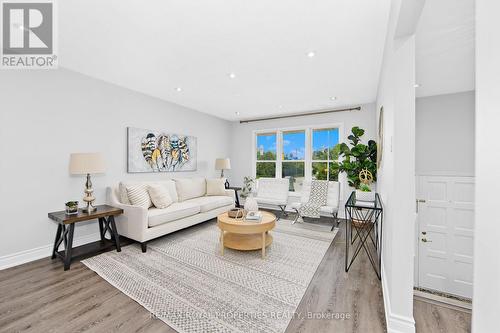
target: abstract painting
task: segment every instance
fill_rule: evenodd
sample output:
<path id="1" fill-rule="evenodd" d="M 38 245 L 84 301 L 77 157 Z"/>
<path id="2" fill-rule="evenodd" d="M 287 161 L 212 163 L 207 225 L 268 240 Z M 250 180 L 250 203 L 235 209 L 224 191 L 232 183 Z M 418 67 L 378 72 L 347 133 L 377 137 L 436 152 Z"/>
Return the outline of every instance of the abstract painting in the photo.
<path id="1" fill-rule="evenodd" d="M 153 172 L 195 171 L 197 167 L 197 141 L 196 137 L 160 131 L 157 131 L 127 127 L 128 135 L 128 173 Z"/>

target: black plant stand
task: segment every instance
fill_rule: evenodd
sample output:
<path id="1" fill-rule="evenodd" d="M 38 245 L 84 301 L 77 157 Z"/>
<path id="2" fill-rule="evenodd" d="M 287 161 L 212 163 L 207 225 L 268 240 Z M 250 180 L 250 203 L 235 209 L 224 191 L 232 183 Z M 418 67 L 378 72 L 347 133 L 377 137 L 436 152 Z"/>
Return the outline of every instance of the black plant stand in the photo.
<path id="1" fill-rule="evenodd" d="M 345 266 L 345 271 L 348 272 L 352 264 L 363 248 L 366 253 L 375 272 L 379 280 L 381 279 L 381 264 L 382 242 L 383 209 L 379 195 L 375 193 L 375 201 L 368 203 L 356 200 L 355 192 L 353 191 L 345 205 L 346 229 L 346 243 Z M 351 245 L 354 249 L 351 257 L 349 252 Z"/>

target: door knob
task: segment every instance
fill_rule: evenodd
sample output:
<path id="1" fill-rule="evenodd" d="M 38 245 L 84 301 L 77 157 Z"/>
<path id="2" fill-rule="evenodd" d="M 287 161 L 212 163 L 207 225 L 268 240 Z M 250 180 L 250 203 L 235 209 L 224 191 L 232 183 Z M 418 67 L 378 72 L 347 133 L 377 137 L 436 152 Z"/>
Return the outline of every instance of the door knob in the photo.
<path id="1" fill-rule="evenodd" d="M 426 243 L 429 242 L 433 242 L 426 239 L 427 238 L 422 238 L 421 241 Z"/>

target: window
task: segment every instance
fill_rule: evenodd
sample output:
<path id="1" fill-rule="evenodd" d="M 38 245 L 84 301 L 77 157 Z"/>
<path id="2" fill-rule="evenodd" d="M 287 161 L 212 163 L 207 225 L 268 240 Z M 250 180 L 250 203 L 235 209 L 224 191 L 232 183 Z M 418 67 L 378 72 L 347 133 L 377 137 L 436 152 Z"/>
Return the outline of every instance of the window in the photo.
<path id="1" fill-rule="evenodd" d="M 256 140 L 257 161 L 256 166 L 256 178 L 267 177 L 276 177 L 277 143 L 277 133 L 264 133 L 262 134 L 258 134 Z"/>
<path id="2" fill-rule="evenodd" d="M 338 152 L 335 147 L 339 142 L 339 135 L 340 131 L 338 126 L 326 126 L 320 128 L 312 127 L 293 129 L 276 130 L 263 132 L 257 132 L 254 139 L 256 152 L 255 159 L 255 174 L 256 178 L 267 177 L 273 177 L 288 178 L 290 181 L 289 191 L 300 191 L 304 178 L 323 180 L 338 180 L 338 171 L 332 163 L 338 161 Z"/>
<path id="3" fill-rule="evenodd" d="M 332 166 L 332 162 L 337 161 L 338 159 L 338 151 L 334 148 L 339 142 L 339 133 L 338 128 L 327 128 L 323 129 L 312 129 L 312 159 L 311 157 L 312 164 L 312 179 L 325 180 L 338 180 L 338 170 Z"/>
<path id="4" fill-rule="evenodd" d="M 298 131 L 287 131 L 282 133 L 282 178 L 289 178 L 290 182 L 289 191 L 295 191 L 297 185 L 302 183 L 305 175 L 305 143 L 306 139 L 305 130 L 300 130 Z"/>

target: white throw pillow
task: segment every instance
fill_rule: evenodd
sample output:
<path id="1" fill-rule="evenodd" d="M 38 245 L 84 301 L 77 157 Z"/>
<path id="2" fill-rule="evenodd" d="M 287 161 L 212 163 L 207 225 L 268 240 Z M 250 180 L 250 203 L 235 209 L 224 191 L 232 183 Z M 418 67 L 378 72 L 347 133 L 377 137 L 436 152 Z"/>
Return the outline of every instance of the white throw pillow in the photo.
<path id="1" fill-rule="evenodd" d="M 155 207 L 158 208 L 163 209 L 169 207 L 173 202 L 173 201 L 169 193 L 169 192 L 165 186 L 153 184 L 148 186 L 148 192 L 152 202 Z"/>
<path id="2" fill-rule="evenodd" d="M 139 206 L 147 209 L 151 207 L 152 203 L 149 195 L 147 185 L 142 184 L 138 184 L 136 185 L 131 185 L 126 187 L 128 198 L 131 204 L 135 206 Z"/>
<path id="3" fill-rule="evenodd" d="M 181 202 L 190 199 L 205 196 L 206 192 L 206 182 L 205 178 L 183 178 L 181 179 L 174 179 L 176 186 L 178 197 L 178 201 Z"/>
<path id="4" fill-rule="evenodd" d="M 207 191 L 206 195 L 209 196 L 222 196 L 226 195 L 225 190 L 225 179 L 223 178 L 220 178 L 216 179 L 207 179 L 206 181 L 207 187 Z"/>

